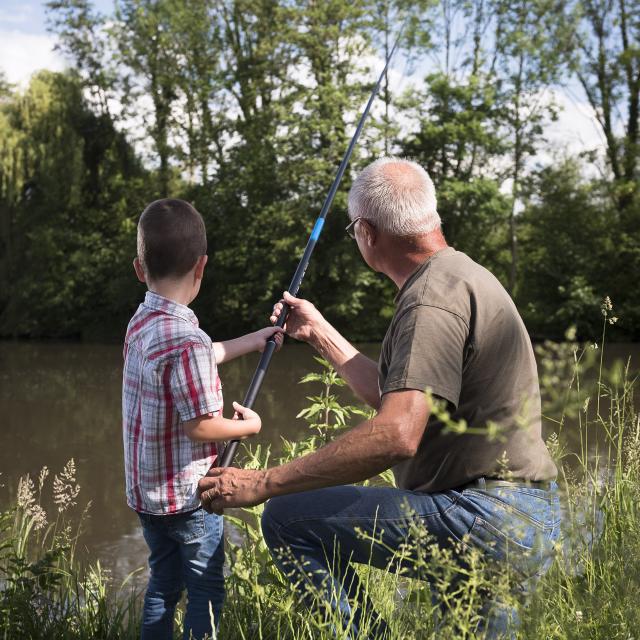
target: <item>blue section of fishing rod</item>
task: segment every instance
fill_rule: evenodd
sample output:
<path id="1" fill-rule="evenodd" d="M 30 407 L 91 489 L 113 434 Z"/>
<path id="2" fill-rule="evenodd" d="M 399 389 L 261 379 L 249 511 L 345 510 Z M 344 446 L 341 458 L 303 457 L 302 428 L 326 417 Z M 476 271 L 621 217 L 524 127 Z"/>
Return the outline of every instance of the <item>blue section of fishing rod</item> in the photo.
<path id="1" fill-rule="evenodd" d="M 291 295 L 296 296 L 303 279 L 313 251 L 322 231 L 325 220 L 358 139 L 363 128 L 365 121 L 398 45 L 404 28 L 404 25 L 400 31 L 383 69 L 366 105 L 353 136 L 342 160 L 337 173 L 321 209 L 319 216 L 315 223 L 301 259 L 297 267 L 288 289 Z M 267 341 L 263 352 L 242 404 L 248 408 L 252 407 L 257 396 L 276 347 L 276 339 L 272 337 Z M 231 465 L 240 440 L 233 440 L 226 446 L 220 462 L 220 467 L 227 467 Z M 288 312 L 288 306 L 284 304 L 275 326 L 280 327 L 284 326 Z"/>
<path id="2" fill-rule="evenodd" d="M 318 218 L 314 226 L 310 239 L 317 242 L 323 228 L 325 220 L 324 218 Z"/>

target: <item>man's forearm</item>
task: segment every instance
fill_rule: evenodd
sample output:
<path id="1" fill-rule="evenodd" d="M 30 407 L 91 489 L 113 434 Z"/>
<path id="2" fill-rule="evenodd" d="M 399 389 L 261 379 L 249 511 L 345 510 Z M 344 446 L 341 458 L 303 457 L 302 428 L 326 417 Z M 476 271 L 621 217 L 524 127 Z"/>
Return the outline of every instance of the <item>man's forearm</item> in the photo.
<path id="1" fill-rule="evenodd" d="M 331 363 L 340 376 L 344 378 L 355 394 L 373 408 L 377 410 L 380 405 L 377 365 L 374 361 L 365 356 L 350 343 L 329 323 L 325 320 L 312 337 L 310 344 L 326 359 Z"/>
<path id="2" fill-rule="evenodd" d="M 376 417 L 361 423 L 335 440 L 313 453 L 296 459 L 284 465 L 266 470 L 265 481 L 267 495 L 271 497 L 285 494 L 362 481 L 372 477 L 410 456 L 398 444 L 398 440 L 393 437 L 394 430 L 383 424 Z"/>
<path id="3" fill-rule="evenodd" d="M 210 512 L 220 513 L 226 508 L 255 505 L 275 496 L 361 481 L 372 477 L 397 463 L 415 456 L 423 436 L 429 416 L 429 407 L 425 394 L 416 390 L 401 390 L 386 394 L 377 415 L 373 418 L 363 422 L 315 452 L 278 467 L 264 470 L 253 470 L 232 468 L 213 468 L 198 482 L 203 506 Z"/>

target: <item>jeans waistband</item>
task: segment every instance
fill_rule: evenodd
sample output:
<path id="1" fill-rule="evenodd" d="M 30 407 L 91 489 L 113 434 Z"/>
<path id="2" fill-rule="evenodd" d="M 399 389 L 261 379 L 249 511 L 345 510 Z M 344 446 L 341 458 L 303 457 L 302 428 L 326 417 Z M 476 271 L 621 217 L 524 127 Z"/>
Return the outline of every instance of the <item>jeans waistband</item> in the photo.
<path id="1" fill-rule="evenodd" d="M 481 490 L 497 487 L 506 487 L 519 488 L 526 487 L 548 491 L 556 487 L 555 481 L 512 480 L 506 480 L 490 478 L 480 477 L 458 488 L 460 490 L 471 488 L 477 488 Z"/>

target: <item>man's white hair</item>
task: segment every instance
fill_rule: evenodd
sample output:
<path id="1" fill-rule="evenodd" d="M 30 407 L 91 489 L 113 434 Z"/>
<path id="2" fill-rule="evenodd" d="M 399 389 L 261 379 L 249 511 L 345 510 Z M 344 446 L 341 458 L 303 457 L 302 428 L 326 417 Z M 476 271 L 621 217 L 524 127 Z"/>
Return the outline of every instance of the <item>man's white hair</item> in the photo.
<path id="1" fill-rule="evenodd" d="M 373 162 L 362 171 L 352 185 L 348 199 L 348 212 L 351 220 L 360 217 L 370 221 L 379 230 L 398 236 L 408 236 L 428 233 L 440 227 L 441 220 L 437 210 L 437 202 L 433 182 L 425 170 L 417 163 L 409 160 L 391 157 L 384 157 Z"/>

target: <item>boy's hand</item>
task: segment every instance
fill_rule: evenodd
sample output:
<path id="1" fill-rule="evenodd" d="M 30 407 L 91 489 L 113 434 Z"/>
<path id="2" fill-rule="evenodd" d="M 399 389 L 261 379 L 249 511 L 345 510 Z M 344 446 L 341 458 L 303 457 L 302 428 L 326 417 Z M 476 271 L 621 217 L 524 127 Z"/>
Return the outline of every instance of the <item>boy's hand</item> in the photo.
<path id="1" fill-rule="evenodd" d="M 234 418 L 232 419 L 242 419 L 244 424 L 243 425 L 249 434 L 258 434 L 261 428 L 261 419 L 258 414 L 254 411 L 241 405 L 237 402 L 233 402 L 233 407 L 235 411 Z"/>
<path id="2" fill-rule="evenodd" d="M 254 332 L 253 336 L 255 336 L 256 342 L 256 350 L 263 353 L 267 340 L 273 336 L 276 342 L 276 352 L 281 348 L 284 338 L 284 330 L 279 327 L 275 327 L 271 326 Z"/>

